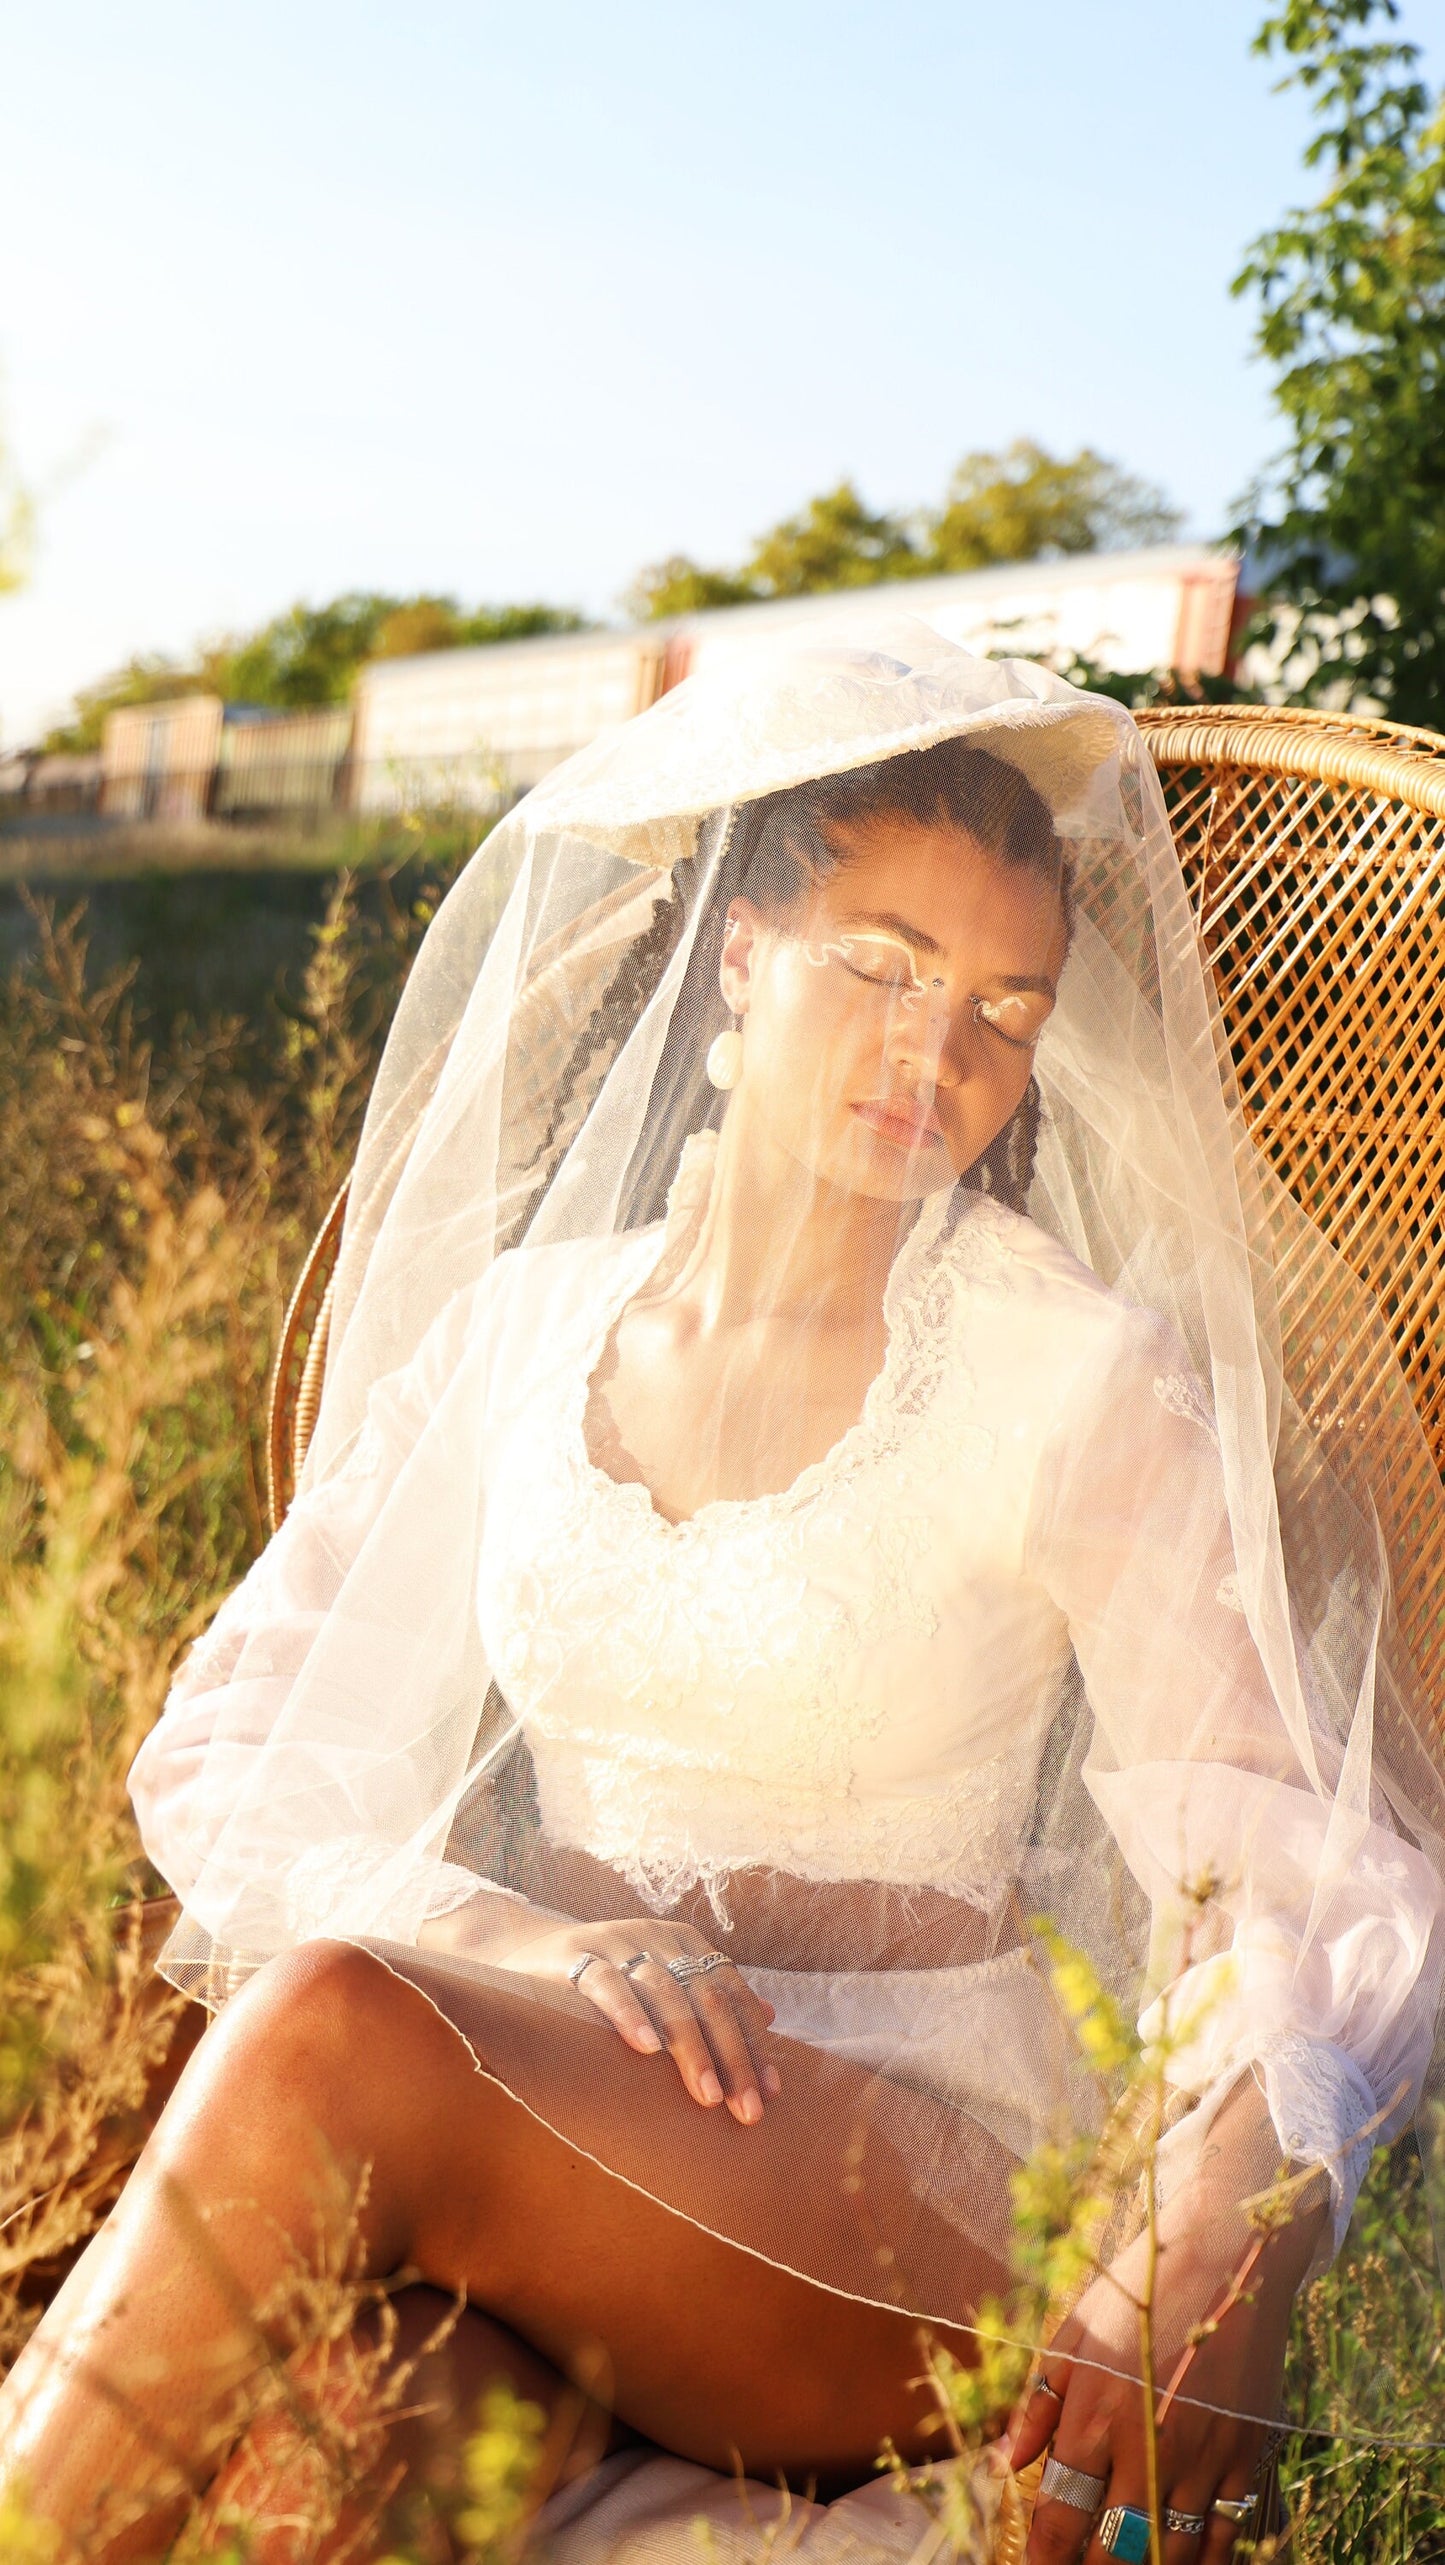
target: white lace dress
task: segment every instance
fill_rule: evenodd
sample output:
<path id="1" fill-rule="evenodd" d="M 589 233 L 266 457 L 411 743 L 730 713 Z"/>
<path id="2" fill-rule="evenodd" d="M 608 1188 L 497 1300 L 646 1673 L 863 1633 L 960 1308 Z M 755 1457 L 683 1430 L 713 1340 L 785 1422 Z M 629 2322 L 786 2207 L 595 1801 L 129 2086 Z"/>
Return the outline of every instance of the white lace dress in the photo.
<path id="1" fill-rule="evenodd" d="M 1322 1924 L 1314 1891 L 1327 1811 L 1280 1761 L 1277 1724 L 1236 1591 L 1210 1406 L 1167 1328 L 1114 1295 L 1039 1227 L 980 1196 L 927 1204 L 889 1281 L 887 1356 L 856 1424 L 783 1494 L 711 1503 L 678 1525 L 591 1461 L 583 1428 L 589 1384 L 613 1321 L 663 1252 L 660 1230 L 510 1254 L 446 1314 L 405 1382 L 381 1385 L 354 1468 L 306 1498 L 183 1673 L 132 1781 L 147 1849 L 183 1894 L 197 1867 L 192 1788 L 240 1644 L 269 1615 L 274 1716 L 334 1586 L 467 1344 L 489 1329 L 487 1479 L 474 1589 L 484 1655 L 530 1749 L 542 1836 L 610 1866 L 655 1913 L 700 1884 L 725 1914 L 728 1876 L 744 1870 L 944 1892 L 996 1918 L 1010 1896 L 1078 1916 L 1107 1889 L 1082 1835 L 1040 1823 L 1041 1786 L 1065 1695 L 1088 1694 L 1080 1806 L 1153 1913 L 1153 1996 L 1176 1970 L 1189 1883 L 1214 1878 L 1213 1949 L 1193 1947 L 1191 1974 L 1211 1997 L 1204 2029 L 1170 2069 L 1183 2088 L 1206 2097 L 1254 2062 L 1286 2152 L 1330 2165 L 1340 2233 L 1375 2136 L 1406 2119 L 1428 2050 L 1440 1961 L 1436 1891 L 1428 1867 L 1386 1827 L 1367 1828 Z M 747 1972 L 778 2006 L 780 2029 L 967 2106 L 1006 2148 L 1021 2154 L 1055 2122 L 1069 2063 L 1058 2015 L 1020 1947 L 957 1968 Z M 433 1912 L 475 1888 L 454 1862 L 437 1866 Z"/>

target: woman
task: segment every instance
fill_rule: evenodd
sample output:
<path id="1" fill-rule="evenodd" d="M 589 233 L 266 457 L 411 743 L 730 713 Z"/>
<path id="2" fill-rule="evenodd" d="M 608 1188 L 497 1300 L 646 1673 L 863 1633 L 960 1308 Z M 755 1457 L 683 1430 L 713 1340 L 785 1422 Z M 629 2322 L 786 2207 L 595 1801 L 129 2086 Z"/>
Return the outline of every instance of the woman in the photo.
<path id="1" fill-rule="evenodd" d="M 1154 2373 L 1176 2384 L 1158 2435 L 1171 2558 L 1222 2558 L 1247 2523 L 1296 2289 L 1336 2251 L 1372 2147 L 1408 2123 L 1428 2060 L 1440 1988 L 1442 1887 L 1427 1716 L 1390 1611 L 1383 1433 L 1419 1432 L 1388 1356 L 1372 1372 L 1374 1444 L 1306 1412 L 1290 1371 L 1286 1278 L 1324 1248 L 1259 1167 L 1244 1131 L 1153 773 L 1126 715 L 1024 664 L 979 664 L 911 623 L 884 650 L 839 644 L 679 693 L 551 776 L 490 838 L 429 933 L 381 1068 L 348 1215 L 319 1430 L 288 1522 L 189 1661 L 133 1776 L 144 1841 L 185 1906 L 166 1973 L 226 2011 L 188 2071 L 118 2212 L 67 2285 L 8 2389 L 6 2463 L 68 2531 L 124 2492 L 107 2553 L 150 2556 L 191 2483 L 215 2472 L 285 2260 L 357 2197 L 363 2263 L 467 2292 L 479 2355 L 545 2398 L 599 2350 L 619 2422 L 685 2457 L 842 2488 L 866 2476 L 881 2440 L 925 2451 L 919 2322 L 966 2364 L 980 2306 L 1007 2290 L 1012 2174 L 1037 2147 L 1099 2129 L 1112 2093 L 1079 2063 L 1027 1921 L 1045 1911 L 1155 2039 L 1169 2087 L 1156 2234 L 1120 2232 L 1055 2333 L 1010 2443 L 1019 2467 L 1050 2447 L 1030 2556 L 1136 2555 L 1148 2488 L 1137 2306 L 1155 2250 Z M 1247 2204 L 1283 2172 L 1304 2177 L 1262 2243 Z"/>

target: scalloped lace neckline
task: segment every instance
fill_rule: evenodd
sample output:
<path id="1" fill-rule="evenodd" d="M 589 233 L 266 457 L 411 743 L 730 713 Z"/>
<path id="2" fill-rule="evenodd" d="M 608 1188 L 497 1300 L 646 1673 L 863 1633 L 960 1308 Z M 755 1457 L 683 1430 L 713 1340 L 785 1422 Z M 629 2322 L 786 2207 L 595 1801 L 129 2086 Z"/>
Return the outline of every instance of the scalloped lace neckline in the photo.
<path id="1" fill-rule="evenodd" d="M 890 1270 L 883 1300 L 885 1339 L 883 1358 L 867 1389 L 858 1415 L 822 1456 L 805 1464 L 786 1488 L 752 1496 L 711 1498 L 688 1515 L 676 1519 L 661 1511 L 650 1486 L 642 1479 L 618 1480 L 594 1459 L 587 1440 L 586 1419 L 595 1373 L 612 1330 L 627 1305 L 661 1261 L 669 1243 L 667 1235 L 646 1238 L 647 1256 L 624 1259 L 620 1278 L 602 1295 L 598 1324 L 588 1331 L 569 1404 L 567 1451 L 579 1475 L 594 1492 L 621 1506 L 655 1534 L 680 1541 L 722 1522 L 763 1520 L 801 1510 L 846 1471 L 870 1444 L 893 1402 L 896 1375 L 903 1357 L 899 1313 L 904 1294 L 944 1224 L 953 1193 L 946 1191 L 925 1201 Z M 989 1197 L 969 1196 L 954 1221 L 954 1235 Z"/>

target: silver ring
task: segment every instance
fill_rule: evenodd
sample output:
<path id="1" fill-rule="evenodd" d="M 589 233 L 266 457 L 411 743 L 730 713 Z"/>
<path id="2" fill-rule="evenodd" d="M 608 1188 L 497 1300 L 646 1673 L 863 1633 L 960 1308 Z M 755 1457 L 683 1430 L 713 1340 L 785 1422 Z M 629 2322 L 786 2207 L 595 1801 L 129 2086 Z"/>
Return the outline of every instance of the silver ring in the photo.
<path id="1" fill-rule="evenodd" d="M 1259 2497 L 1256 2492 L 1246 2497 L 1234 2498 L 1216 2498 L 1210 2506 L 1211 2512 L 1239 2527 L 1252 2522 L 1258 2508 Z"/>
<path id="2" fill-rule="evenodd" d="M 1148 2513 L 1136 2506 L 1115 2504 L 1102 2514 L 1095 2534 L 1104 2553 L 1124 2560 L 1124 2565 L 1143 2565 L 1150 2555 L 1151 2527 Z"/>
<path id="3" fill-rule="evenodd" d="M 1045 2375 L 1040 2375 L 1030 2391 L 1030 2397 L 1043 2393 L 1062 2404 L 1064 2400 L 1064 2392 L 1056 2388 Z"/>
<path id="4" fill-rule="evenodd" d="M 717 1968 L 731 1964 L 726 1955 L 713 1950 L 700 1954 L 681 1954 L 665 1962 L 666 1969 L 679 1985 L 710 1973 Z"/>
<path id="5" fill-rule="evenodd" d="M 582 1954 L 572 1963 L 567 1972 L 568 1981 L 573 1987 L 577 1987 L 585 1970 L 602 1956 L 594 1952 L 588 1951 Z"/>
<path id="6" fill-rule="evenodd" d="M 657 1964 L 654 1954 L 644 1950 L 634 1954 L 621 1964 L 620 1973 L 630 1977 L 635 1970 L 646 1964 Z"/>
<path id="7" fill-rule="evenodd" d="M 1038 2501 L 1057 2500 L 1091 2515 L 1098 2512 L 1107 2490 L 1107 2478 L 1069 2467 L 1051 2456 L 1045 2463 L 1038 2490 Z"/>
<path id="8" fill-rule="evenodd" d="M 1164 2527 L 1170 2532 L 1193 2537 L 1202 2537 L 1207 2527 L 1207 2514 L 1188 2513 L 1166 2504 L 1163 2514 Z"/>

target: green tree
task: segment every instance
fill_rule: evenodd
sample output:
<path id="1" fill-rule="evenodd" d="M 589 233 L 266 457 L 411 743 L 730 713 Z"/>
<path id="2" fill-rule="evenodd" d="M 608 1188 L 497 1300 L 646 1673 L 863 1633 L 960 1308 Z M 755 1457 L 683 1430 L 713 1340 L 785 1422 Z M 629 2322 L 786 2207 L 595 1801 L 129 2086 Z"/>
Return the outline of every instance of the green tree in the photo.
<path id="1" fill-rule="evenodd" d="M 1018 439 L 1002 453 L 976 452 L 965 455 L 955 472 L 944 507 L 930 522 L 925 567 L 936 572 L 962 572 L 1001 563 L 1048 558 L 1166 541 L 1178 533 L 1182 518 L 1161 490 L 1086 447 L 1071 457 L 1055 457 L 1032 440 Z"/>
<path id="2" fill-rule="evenodd" d="M 562 634 L 592 629 L 588 619 L 575 611 L 535 604 L 479 607 L 461 616 L 457 636 L 459 644 L 474 646 L 496 644 L 548 634 Z"/>
<path id="3" fill-rule="evenodd" d="M 341 702 L 349 696 L 358 667 L 371 655 L 379 632 L 404 601 L 375 592 L 353 591 L 318 607 L 299 603 L 248 638 L 218 646 L 203 655 L 202 672 L 213 690 L 229 700 L 282 708 L 297 708 Z"/>
<path id="4" fill-rule="evenodd" d="M 120 669 L 75 693 L 73 718 L 49 732 L 41 743 L 46 753 L 81 753 L 99 748 L 106 716 L 114 710 L 209 690 L 202 672 L 158 654 L 136 655 Z"/>
<path id="5" fill-rule="evenodd" d="M 537 636 L 587 629 L 585 619 L 573 611 L 538 604 L 462 609 L 454 597 L 423 595 L 397 606 L 377 627 L 368 656 L 375 658 L 398 657 L 462 646 L 488 645 Z"/>
<path id="6" fill-rule="evenodd" d="M 704 568 L 681 554 L 643 571 L 627 599 L 632 613 L 643 620 L 766 599 L 848 589 L 912 575 L 924 566 L 905 521 L 895 515 L 870 513 L 850 479 L 812 499 L 757 540 L 748 559 L 737 572 Z"/>
<path id="7" fill-rule="evenodd" d="M 685 555 L 675 554 L 641 572 L 625 600 L 629 611 L 640 621 L 755 601 L 759 592 L 741 575 L 702 567 Z"/>
<path id="8" fill-rule="evenodd" d="M 426 594 L 405 599 L 374 592 L 350 592 L 320 607 L 298 604 L 248 636 L 234 636 L 205 646 L 189 664 L 158 654 L 136 655 L 122 668 L 76 694 L 74 719 L 50 733 L 43 745 L 49 751 L 77 751 L 97 748 L 109 711 L 200 692 L 219 694 L 224 700 L 287 709 L 336 703 L 349 698 L 359 669 L 369 659 L 586 628 L 575 611 L 536 604 L 462 609 L 454 598 Z"/>
<path id="9" fill-rule="evenodd" d="M 1257 549 L 1266 605 L 1257 628 L 1303 646 L 1302 688 L 1313 695 L 1373 697 L 1398 719 L 1445 722 L 1445 96 L 1434 96 L 1417 72 L 1418 48 L 1384 31 L 1399 16 L 1394 0 L 1286 0 L 1262 25 L 1254 50 L 1289 63 L 1280 85 L 1303 87 L 1319 119 L 1305 162 L 1326 175 L 1322 194 L 1252 243 L 1233 290 L 1258 294 L 1257 348 L 1276 370 L 1275 397 L 1289 430 L 1287 446 L 1247 498 L 1239 535 Z"/>
<path id="10" fill-rule="evenodd" d="M 888 513 L 874 514 L 866 509 L 853 482 L 844 480 L 771 529 L 757 544 L 741 575 L 756 594 L 782 597 L 853 588 L 908 577 L 926 566 L 903 519 Z"/>
<path id="11" fill-rule="evenodd" d="M 626 602 L 640 620 L 771 598 L 840 590 L 1015 561 L 1167 540 L 1177 532 L 1182 518 L 1161 490 L 1087 448 L 1072 457 L 1055 457 L 1031 440 L 1019 440 L 1001 453 L 971 452 L 958 465 L 941 510 L 914 515 L 869 512 L 851 480 L 811 500 L 756 541 L 748 560 L 736 571 L 705 568 L 679 554 L 643 572 Z"/>

